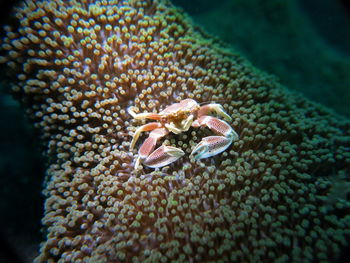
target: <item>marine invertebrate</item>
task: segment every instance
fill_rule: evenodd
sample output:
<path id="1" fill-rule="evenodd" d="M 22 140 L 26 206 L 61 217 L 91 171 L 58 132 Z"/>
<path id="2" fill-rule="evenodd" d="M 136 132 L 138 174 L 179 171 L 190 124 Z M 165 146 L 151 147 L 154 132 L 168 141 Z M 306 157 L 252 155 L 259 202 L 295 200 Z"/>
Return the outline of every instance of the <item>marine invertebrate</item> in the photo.
<path id="1" fill-rule="evenodd" d="M 181 149 L 175 147 L 162 145 L 154 151 L 154 149 L 158 140 L 165 136 L 170 132 L 177 134 L 188 131 L 190 127 L 197 127 L 206 126 L 218 134 L 218 136 L 209 136 L 202 139 L 194 148 L 190 154 L 196 159 L 208 158 L 225 151 L 238 136 L 235 131 L 231 128 L 229 124 L 224 121 L 208 115 L 209 113 L 213 111 L 231 121 L 231 117 L 225 112 L 220 104 L 213 103 L 201 106 L 194 99 L 186 99 L 166 107 L 165 109 L 158 113 L 150 113 L 146 112 L 137 114 L 133 112 L 131 108 L 127 111 L 136 119 L 152 119 L 158 121 L 143 125 L 136 130 L 130 145 L 130 149 L 133 148 L 142 131 L 151 131 L 149 136 L 140 147 L 137 160 L 134 168 L 138 168 L 141 160 L 148 166 L 154 168 L 162 167 L 175 161 L 185 154 Z"/>
<path id="2" fill-rule="evenodd" d="M 3 56 L 1 60 L 6 66 L 14 92 L 23 103 L 34 124 L 41 132 L 49 162 L 44 193 L 47 197 L 43 221 L 46 237 L 36 262 L 203 262 L 210 261 L 225 262 L 252 261 L 299 262 L 330 261 L 338 256 L 350 232 L 349 200 L 341 197 L 332 200 L 332 206 L 325 200 L 333 190 L 327 181 L 332 176 L 337 176 L 348 182 L 350 169 L 350 122 L 334 114 L 326 109 L 284 89 L 271 77 L 257 70 L 238 54 L 225 48 L 192 25 L 190 20 L 166 1 L 148 1 L 28 0 L 14 12 L 19 25 L 5 28 L 7 33 L 1 46 Z M 135 111 L 158 112 L 164 106 L 186 99 L 194 99 L 199 103 L 207 101 L 224 101 L 223 108 L 233 120 L 233 126 L 241 138 L 233 143 L 233 149 L 208 159 L 194 160 L 182 160 L 156 171 L 152 169 L 135 170 L 133 166 L 134 154 L 129 151 L 129 139 L 140 123 L 124 110 L 133 105 Z M 207 129 L 190 129 L 186 132 L 169 135 L 163 144 L 182 149 L 189 154 L 199 140 L 208 135 Z"/>
<path id="3" fill-rule="evenodd" d="M 349 56 L 344 56 L 343 52 L 338 52 L 342 45 L 349 47 L 349 39 L 340 37 L 344 34 L 337 30 L 346 30 L 350 27 L 350 23 L 341 23 L 343 26 L 337 26 L 337 20 L 342 22 L 342 12 L 341 1 L 323 2 L 316 6 L 326 12 L 339 11 L 330 24 L 336 31 L 327 29 L 323 23 L 312 22 L 319 13 L 313 7 L 313 3 L 305 1 L 299 2 L 288 0 L 281 2 L 276 1 L 244 0 L 236 0 L 234 1 L 221 1 L 211 8 L 204 4 L 203 12 L 191 11 L 194 20 L 222 40 L 232 44 L 239 50 L 256 66 L 261 69 L 274 74 L 290 89 L 300 92 L 316 102 L 329 106 L 337 112 L 343 115 L 350 116 L 350 94 L 348 90 L 350 83 L 350 65 Z M 342 44 L 333 42 L 322 34 L 329 32 L 342 39 Z M 186 8 L 186 1 L 174 0 L 178 3 Z M 254 34 L 248 34 L 253 28 Z M 329 5 L 333 8 L 324 7 Z M 318 29 L 317 25 L 323 27 Z"/>

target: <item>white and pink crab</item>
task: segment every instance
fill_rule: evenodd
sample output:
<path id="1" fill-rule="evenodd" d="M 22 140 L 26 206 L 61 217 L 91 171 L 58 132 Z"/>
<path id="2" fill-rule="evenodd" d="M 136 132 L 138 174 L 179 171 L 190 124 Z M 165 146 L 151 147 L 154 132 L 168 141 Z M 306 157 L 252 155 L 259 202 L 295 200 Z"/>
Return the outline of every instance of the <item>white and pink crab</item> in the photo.
<path id="1" fill-rule="evenodd" d="M 228 123 L 224 121 L 209 115 L 211 112 L 215 112 L 229 121 L 231 121 L 231 117 L 225 112 L 220 104 L 208 104 L 201 107 L 194 99 L 186 99 L 168 106 L 159 113 L 135 113 L 130 106 L 127 111 L 133 118 L 141 120 L 146 119 L 156 120 L 156 122 L 148 123 L 136 129 L 130 145 L 130 151 L 134 147 L 141 133 L 145 131 L 151 131 L 149 136 L 143 143 L 139 149 L 138 156 L 134 167 L 138 169 L 141 162 L 145 165 L 152 168 L 157 168 L 162 167 L 174 162 L 185 154 L 181 149 L 175 147 L 163 145 L 154 150 L 158 140 L 165 136 L 170 132 L 177 134 L 188 131 L 191 126 L 194 127 L 206 126 L 219 135 L 205 137 L 194 148 L 191 154 L 195 159 L 207 158 L 218 154 L 224 151 L 230 146 L 232 142 L 238 138 L 238 134 L 232 129 Z"/>

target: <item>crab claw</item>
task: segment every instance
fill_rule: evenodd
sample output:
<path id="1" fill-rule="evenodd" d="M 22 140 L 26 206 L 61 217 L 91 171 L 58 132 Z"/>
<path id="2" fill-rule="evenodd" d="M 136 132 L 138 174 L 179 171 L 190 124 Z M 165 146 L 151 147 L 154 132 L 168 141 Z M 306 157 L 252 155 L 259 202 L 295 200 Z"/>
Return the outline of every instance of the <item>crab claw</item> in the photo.
<path id="1" fill-rule="evenodd" d="M 174 162 L 185 154 L 181 149 L 175 147 L 162 145 L 150 154 L 142 163 L 151 168 L 157 168 L 165 166 L 173 162 Z"/>
<path id="2" fill-rule="evenodd" d="M 209 136 L 204 138 L 203 138 L 201 142 L 195 146 L 195 147 L 191 153 L 191 154 L 196 160 L 204 158 L 207 158 L 218 154 L 226 150 L 230 145 L 233 141 L 233 139 L 228 137 L 220 136 Z"/>

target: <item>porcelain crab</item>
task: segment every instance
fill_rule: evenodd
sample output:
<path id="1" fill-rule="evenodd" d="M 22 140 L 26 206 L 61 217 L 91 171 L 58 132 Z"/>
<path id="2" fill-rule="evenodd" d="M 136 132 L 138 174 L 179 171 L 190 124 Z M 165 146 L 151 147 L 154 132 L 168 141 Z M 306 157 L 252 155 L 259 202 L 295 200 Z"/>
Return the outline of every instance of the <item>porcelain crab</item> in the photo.
<path id="1" fill-rule="evenodd" d="M 128 113 L 134 118 L 139 120 L 146 119 L 156 120 L 156 122 L 148 123 L 137 128 L 133 136 L 130 146 L 130 151 L 134 147 L 141 133 L 147 131 L 151 131 L 148 138 L 142 144 L 138 152 L 138 157 L 135 164 L 135 169 L 139 168 L 141 162 L 145 165 L 152 168 L 159 168 L 174 162 L 185 154 L 183 150 L 175 147 L 162 145 L 154 151 L 154 149 L 158 141 L 170 132 L 177 134 L 188 131 L 190 127 L 195 127 L 206 126 L 218 135 L 205 137 L 195 146 L 191 154 L 196 160 L 213 156 L 224 151 L 230 146 L 232 142 L 238 138 L 238 134 L 233 130 L 227 122 L 207 114 L 214 112 L 231 122 L 231 117 L 226 113 L 220 104 L 213 103 L 201 106 L 194 99 L 185 99 L 177 103 L 171 104 L 158 113 L 135 113 L 131 107 L 128 108 Z"/>

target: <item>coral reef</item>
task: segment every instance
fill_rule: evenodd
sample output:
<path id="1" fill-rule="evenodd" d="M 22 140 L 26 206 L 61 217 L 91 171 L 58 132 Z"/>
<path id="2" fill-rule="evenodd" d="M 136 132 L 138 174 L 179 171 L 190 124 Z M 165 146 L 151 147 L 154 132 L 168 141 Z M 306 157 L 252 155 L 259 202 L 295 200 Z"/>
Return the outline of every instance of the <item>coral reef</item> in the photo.
<path id="1" fill-rule="evenodd" d="M 19 24 L 5 27 L 6 35 L 1 46 L 2 54 L 1 61 L 6 67 L 10 83 L 16 96 L 22 103 L 46 145 L 48 165 L 44 194 L 46 195 L 44 223 L 46 238 L 36 262 L 256 262 L 263 261 L 286 262 L 328 262 L 336 259 L 347 242 L 350 231 L 350 203 L 347 198 L 348 188 L 340 186 L 349 184 L 350 160 L 350 122 L 319 105 L 281 87 L 274 78 L 259 71 L 237 53 L 223 47 L 192 24 L 191 20 L 166 1 L 118 1 L 58 0 L 36 1 L 28 0 L 16 9 L 15 17 Z M 125 111 L 131 105 L 140 112 L 158 112 L 169 105 L 189 97 L 200 103 L 219 102 L 233 119 L 231 124 L 241 137 L 226 152 L 197 162 L 189 157 L 192 147 L 211 132 L 206 129 L 192 129 L 179 135 L 169 134 L 163 143 L 184 149 L 187 154 L 175 163 L 158 170 L 145 167 L 139 171 L 133 169 L 137 151 L 130 151 L 129 147 L 133 132 L 141 124 Z"/>
<path id="2" fill-rule="evenodd" d="M 346 16 L 343 6 L 339 6 L 339 1 L 326 0 L 316 3 L 311 0 L 300 1 L 290 0 L 283 1 L 275 0 L 262 1 L 258 0 L 223 0 L 214 8 L 201 9 L 199 13 L 187 7 L 182 0 L 173 0 L 191 12 L 191 17 L 208 31 L 231 45 L 247 57 L 252 64 L 268 72 L 276 75 L 284 85 L 303 94 L 310 99 L 323 104 L 346 116 L 350 116 L 350 95 L 348 91 L 350 86 L 350 61 L 349 50 L 350 36 L 348 29 L 350 25 L 350 18 Z M 311 12 L 315 13 L 323 23 L 317 27 Z"/>

